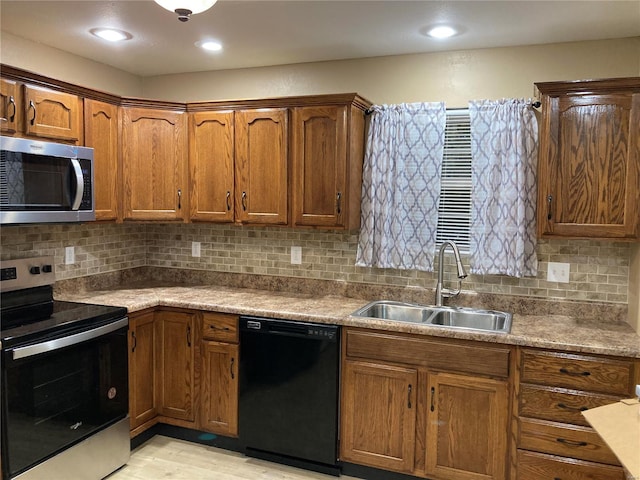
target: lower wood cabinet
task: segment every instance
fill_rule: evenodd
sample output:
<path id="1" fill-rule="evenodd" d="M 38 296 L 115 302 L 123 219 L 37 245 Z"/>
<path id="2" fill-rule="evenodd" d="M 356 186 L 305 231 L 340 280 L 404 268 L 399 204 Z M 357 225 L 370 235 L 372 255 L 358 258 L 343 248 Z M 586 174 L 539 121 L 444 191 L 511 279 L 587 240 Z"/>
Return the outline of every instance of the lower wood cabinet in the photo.
<path id="1" fill-rule="evenodd" d="M 414 469 L 417 369 L 378 363 L 346 360 L 343 364 L 343 399 L 342 408 L 341 459 L 347 461 L 395 471 L 411 473 Z"/>
<path id="2" fill-rule="evenodd" d="M 517 400 L 514 404 L 515 420 L 515 460 L 512 464 L 511 480 L 624 480 L 625 476 L 617 458 L 582 415 L 582 411 L 615 402 L 622 398 L 633 396 L 633 387 L 640 379 L 640 362 L 630 359 L 523 348 L 518 351 L 516 383 Z"/>
<path id="3" fill-rule="evenodd" d="M 427 417 L 426 468 L 427 476 L 449 480 L 482 479 L 505 479 L 506 463 L 506 456 L 508 449 L 507 433 L 508 421 L 508 386 L 507 381 L 438 372 L 429 374 L 428 392 L 429 398 Z"/>
<path id="4" fill-rule="evenodd" d="M 238 369 L 239 361 L 238 328 L 239 316 L 212 312 L 202 312 L 202 373 L 199 429 L 222 435 L 234 437 L 238 435 L 238 392 L 239 380 Z"/>
<path id="5" fill-rule="evenodd" d="M 155 370 L 156 358 L 154 316 L 153 310 L 142 313 L 129 315 L 129 402 L 130 426 L 133 435 L 137 428 L 154 419 L 157 415 L 156 379 Z"/>
<path id="6" fill-rule="evenodd" d="M 157 338 L 156 342 L 158 353 L 157 369 L 156 371 L 159 402 L 158 414 L 182 420 L 194 421 L 194 410 L 195 380 L 194 370 L 195 362 L 195 314 L 161 310 L 156 312 L 155 319 L 156 334 Z"/>
<path id="7" fill-rule="evenodd" d="M 477 342 L 465 342 L 347 328 L 343 332 L 343 358 L 340 460 L 437 480 L 502 480 L 506 478 L 509 443 L 509 365 L 510 349 Z"/>

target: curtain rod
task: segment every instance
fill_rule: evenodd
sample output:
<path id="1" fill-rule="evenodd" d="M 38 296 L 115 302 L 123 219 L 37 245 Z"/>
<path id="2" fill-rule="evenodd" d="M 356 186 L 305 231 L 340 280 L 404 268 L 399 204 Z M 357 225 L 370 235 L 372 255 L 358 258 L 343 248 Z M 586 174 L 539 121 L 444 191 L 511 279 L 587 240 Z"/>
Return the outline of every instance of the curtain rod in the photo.
<path id="1" fill-rule="evenodd" d="M 541 103 L 540 101 L 536 101 L 530 104 L 531 107 L 536 109 L 541 107 Z M 374 110 L 370 108 L 365 110 L 364 113 L 367 116 L 373 113 Z"/>

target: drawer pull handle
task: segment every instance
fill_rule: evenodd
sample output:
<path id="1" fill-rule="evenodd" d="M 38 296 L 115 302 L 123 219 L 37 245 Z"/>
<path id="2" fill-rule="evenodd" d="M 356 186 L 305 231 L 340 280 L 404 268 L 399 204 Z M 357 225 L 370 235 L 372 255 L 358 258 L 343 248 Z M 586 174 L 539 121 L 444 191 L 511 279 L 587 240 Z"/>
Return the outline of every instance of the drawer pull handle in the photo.
<path id="1" fill-rule="evenodd" d="M 30 118 L 30 123 L 32 126 L 35 125 L 36 115 L 36 107 L 33 101 L 31 100 L 30 99 L 28 108 L 29 110 L 32 109 L 33 111 L 33 115 L 31 119 Z"/>
<path id="2" fill-rule="evenodd" d="M 8 101 L 8 105 L 12 106 L 12 114 L 8 116 L 10 122 L 13 122 L 15 119 L 17 109 L 15 100 L 13 96 L 10 96 Z"/>
<path id="3" fill-rule="evenodd" d="M 231 329 L 228 327 L 218 327 L 212 324 L 210 325 L 210 329 L 217 330 L 229 331 Z"/>
<path id="4" fill-rule="evenodd" d="M 134 353 L 137 347 L 137 339 L 134 331 L 131 332 L 132 340 L 132 347 L 131 351 Z"/>
<path id="5" fill-rule="evenodd" d="M 570 371 L 564 368 L 560 368 L 559 371 L 564 374 L 566 374 L 572 376 L 590 376 L 590 372 L 588 371 L 578 372 Z"/>
<path id="6" fill-rule="evenodd" d="M 235 358 L 233 357 L 231 358 L 230 367 L 230 375 L 232 380 L 235 379 L 234 368 Z"/>
<path id="7" fill-rule="evenodd" d="M 407 405 L 408 403 L 408 409 L 410 409 L 412 408 L 411 401 L 412 390 L 412 386 L 410 383 L 408 386 L 408 400 Z"/>
<path id="8" fill-rule="evenodd" d="M 579 407 L 575 407 L 569 406 L 563 403 L 558 403 L 557 405 L 558 407 L 566 410 L 575 411 L 580 411 L 580 412 L 588 410 L 588 407 L 583 407 L 585 406 Z"/>
<path id="9" fill-rule="evenodd" d="M 574 441 L 562 438 L 556 438 L 557 442 L 571 446 L 581 447 L 589 445 L 587 444 L 589 443 L 582 441 Z"/>

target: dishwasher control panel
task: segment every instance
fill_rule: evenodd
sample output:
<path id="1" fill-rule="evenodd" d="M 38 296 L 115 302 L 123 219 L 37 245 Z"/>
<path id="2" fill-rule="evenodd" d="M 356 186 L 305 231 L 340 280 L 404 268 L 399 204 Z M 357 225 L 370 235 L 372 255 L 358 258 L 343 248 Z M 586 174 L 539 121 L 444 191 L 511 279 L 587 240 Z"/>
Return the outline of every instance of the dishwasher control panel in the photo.
<path id="1" fill-rule="evenodd" d="M 240 316 L 240 331 L 268 334 L 296 336 L 332 341 L 337 341 L 339 337 L 339 326 L 292 321 Z"/>

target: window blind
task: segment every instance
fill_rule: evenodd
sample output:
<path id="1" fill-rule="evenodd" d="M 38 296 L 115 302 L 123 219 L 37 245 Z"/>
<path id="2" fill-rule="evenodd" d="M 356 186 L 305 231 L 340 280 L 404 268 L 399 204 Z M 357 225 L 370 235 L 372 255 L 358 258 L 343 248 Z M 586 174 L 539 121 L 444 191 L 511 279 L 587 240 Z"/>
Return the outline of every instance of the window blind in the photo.
<path id="1" fill-rule="evenodd" d="M 453 240 L 458 246 L 461 252 L 469 253 L 469 243 L 471 208 L 471 143 L 470 118 L 468 109 L 448 109 L 445 132 L 445 143 L 442 170 L 440 198 L 438 210 L 438 221 L 436 241 L 437 248 L 439 248 L 445 240 Z"/>

